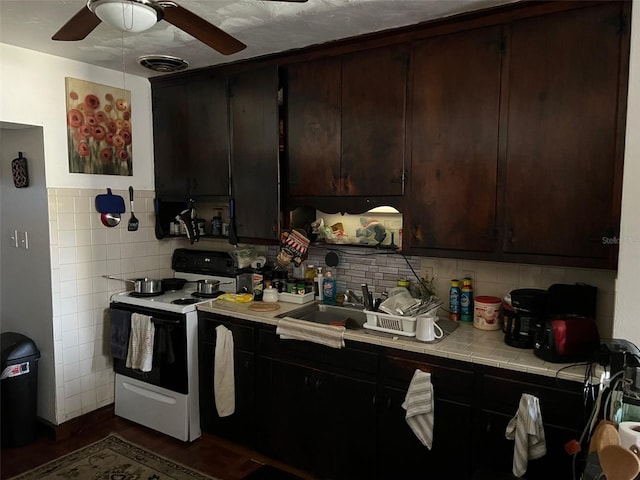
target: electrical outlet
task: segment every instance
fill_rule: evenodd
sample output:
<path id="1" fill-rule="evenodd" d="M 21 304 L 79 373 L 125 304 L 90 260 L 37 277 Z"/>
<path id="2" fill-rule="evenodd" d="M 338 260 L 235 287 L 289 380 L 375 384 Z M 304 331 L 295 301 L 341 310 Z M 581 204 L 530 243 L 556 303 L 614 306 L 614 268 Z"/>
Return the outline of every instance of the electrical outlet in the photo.
<path id="1" fill-rule="evenodd" d="M 432 266 L 423 266 L 420 271 L 420 277 L 426 280 L 426 282 L 430 282 L 433 278 L 434 274 L 434 270 Z"/>

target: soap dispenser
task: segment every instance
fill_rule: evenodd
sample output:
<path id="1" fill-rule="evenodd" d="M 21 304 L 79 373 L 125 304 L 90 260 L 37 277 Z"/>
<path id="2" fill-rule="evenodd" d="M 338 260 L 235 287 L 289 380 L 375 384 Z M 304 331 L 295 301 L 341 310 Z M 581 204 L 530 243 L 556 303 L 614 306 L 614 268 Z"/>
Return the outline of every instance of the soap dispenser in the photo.
<path id="1" fill-rule="evenodd" d="M 331 305 L 335 305 L 337 296 L 336 289 L 336 283 L 331 271 L 327 271 L 323 280 L 323 303 Z"/>

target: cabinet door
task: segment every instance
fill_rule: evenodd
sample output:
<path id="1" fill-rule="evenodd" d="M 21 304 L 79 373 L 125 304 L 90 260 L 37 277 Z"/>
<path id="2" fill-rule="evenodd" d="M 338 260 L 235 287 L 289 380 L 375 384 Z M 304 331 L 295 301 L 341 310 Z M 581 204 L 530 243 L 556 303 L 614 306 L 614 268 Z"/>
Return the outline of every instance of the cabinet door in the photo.
<path id="1" fill-rule="evenodd" d="M 413 45 L 411 61 L 411 171 L 409 176 L 410 188 L 405 230 L 409 232 L 409 246 L 413 248 L 444 249 L 488 252 L 493 250 L 496 215 L 500 81 L 502 31 L 501 27 L 490 27 L 428 39 Z"/>
<path id="2" fill-rule="evenodd" d="M 390 387 L 382 387 L 381 412 L 379 419 L 378 446 L 379 479 L 401 478 L 405 480 L 431 478 L 471 478 L 472 454 L 471 434 L 469 426 L 472 420 L 471 406 L 444 399 L 439 399 L 437 390 L 435 391 L 433 445 L 431 451 L 426 448 L 415 435 L 406 422 L 406 410 L 402 407 L 407 391 Z"/>
<path id="3" fill-rule="evenodd" d="M 157 195 L 162 198 L 171 197 L 184 198 L 188 193 L 190 176 L 192 168 L 191 164 L 192 158 L 188 156 L 188 130 L 187 126 L 188 112 L 187 89 L 184 84 L 167 86 L 154 87 L 152 93 L 155 186 Z"/>
<path id="4" fill-rule="evenodd" d="M 278 91 L 278 78 L 276 66 L 242 73 L 232 77 L 230 86 L 231 98 L 232 132 L 233 157 L 232 164 L 232 194 L 235 200 L 235 219 L 238 236 L 244 241 L 248 239 L 260 239 L 277 240 L 279 236 L 279 179 L 278 158 L 279 148 L 277 95 Z"/>
<path id="5" fill-rule="evenodd" d="M 229 136 L 227 78 L 207 78 L 189 81 L 187 87 L 188 121 L 187 126 L 188 150 L 182 155 L 190 155 L 188 163 L 194 166 L 190 176 L 189 194 L 197 196 L 224 196 L 229 195 L 230 189 L 229 166 Z M 180 164 L 185 160 L 179 156 L 174 158 L 174 162 Z"/>
<path id="6" fill-rule="evenodd" d="M 629 27 L 623 24 L 618 2 L 519 21 L 512 26 L 509 48 L 508 99 L 505 199 L 505 225 L 504 252 L 606 259 L 612 247 L 602 239 L 617 234 L 620 206 L 619 194 L 621 173 L 617 141 L 619 95 L 627 94 L 618 90 L 621 72 L 621 45 L 628 40 Z"/>
<path id="7" fill-rule="evenodd" d="M 327 58 L 293 65 L 287 67 L 287 142 L 288 146 L 287 169 L 289 194 L 293 196 L 334 196 L 340 194 L 341 114 L 341 69 L 342 63 L 340 58 Z"/>
<path id="8" fill-rule="evenodd" d="M 211 196 L 228 195 L 230 190 L 229 173 L 229 135 L 227 89 L 227 79 L 207 77 L 191 79 L 179 85 L 161 85 L 153 88 L 154 150 L 156 189 L 157 195 L 162 198 L 186 199 L 190 196 Z"/>
<path id="9" fill-rule="evenodd" d="M 478 468 L 508 474 L 512 472 L 514 448 L 514 441 L 506 439 L 505 435 L 506 427 L 513 416 L 486 410 L 482 410 L 479 415 L 480 428 L 478 437 L 474 444 L 474 454 L 478 460 Z M 549 424 L 544 424 L 545 440 L 547 452 L 543 457 L 528 462 L 525 477 L 529 480 L 544 480 L 549 478 L 549 473 L 553 472 L 554 478 L 573 478 L 572 471 L 572 457 L 567 454 L 564 448 L 565 444 L 572 440 L 580 439 L 580 432 L 573 430 Z"/>
<path id="10" fill-rule="evenodd" d="M 408 52 L 406 46 L 401 45 L 358 52 L 344 56 L 342 62 L 342 120 L 341 191 L 342 195 L 374 195 L 381 196 L 402 195 L 405 151 L 405 122 Z"/>

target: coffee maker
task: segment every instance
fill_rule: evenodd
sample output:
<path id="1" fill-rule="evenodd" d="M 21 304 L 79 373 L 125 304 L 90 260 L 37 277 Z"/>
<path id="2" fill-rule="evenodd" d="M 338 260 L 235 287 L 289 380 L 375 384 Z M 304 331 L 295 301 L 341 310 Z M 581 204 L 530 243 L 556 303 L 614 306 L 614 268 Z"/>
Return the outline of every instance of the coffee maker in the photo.
<path id="1" fill-rule="evenodd" d="M 532 348 L 534 344 L 536 329 L 536 325 L 539 319 L 547 315 L 548 311 L 548 304 L 549 296 L 546 290 L 530 288 L 518 289 L 510 291 L 511 305 L 513 309 L 509 314 L 506 322 L 502 328 L 505 334 L 505 343 L 510 346 L 518 348 Z"/>

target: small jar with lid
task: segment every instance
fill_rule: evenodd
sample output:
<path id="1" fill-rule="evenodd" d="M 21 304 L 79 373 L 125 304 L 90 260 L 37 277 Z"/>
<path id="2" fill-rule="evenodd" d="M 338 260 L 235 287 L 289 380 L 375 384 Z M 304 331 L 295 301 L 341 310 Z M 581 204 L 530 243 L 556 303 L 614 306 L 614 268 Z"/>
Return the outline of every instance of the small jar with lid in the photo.
<path id="1" fill-rule="evenodd" d="M 263 290 L 262 299 L 263 302 L 271 303 L 275 303 L 278 302 L 279 298 L 277 289 L 271 286 L 269 286 Z"/>

